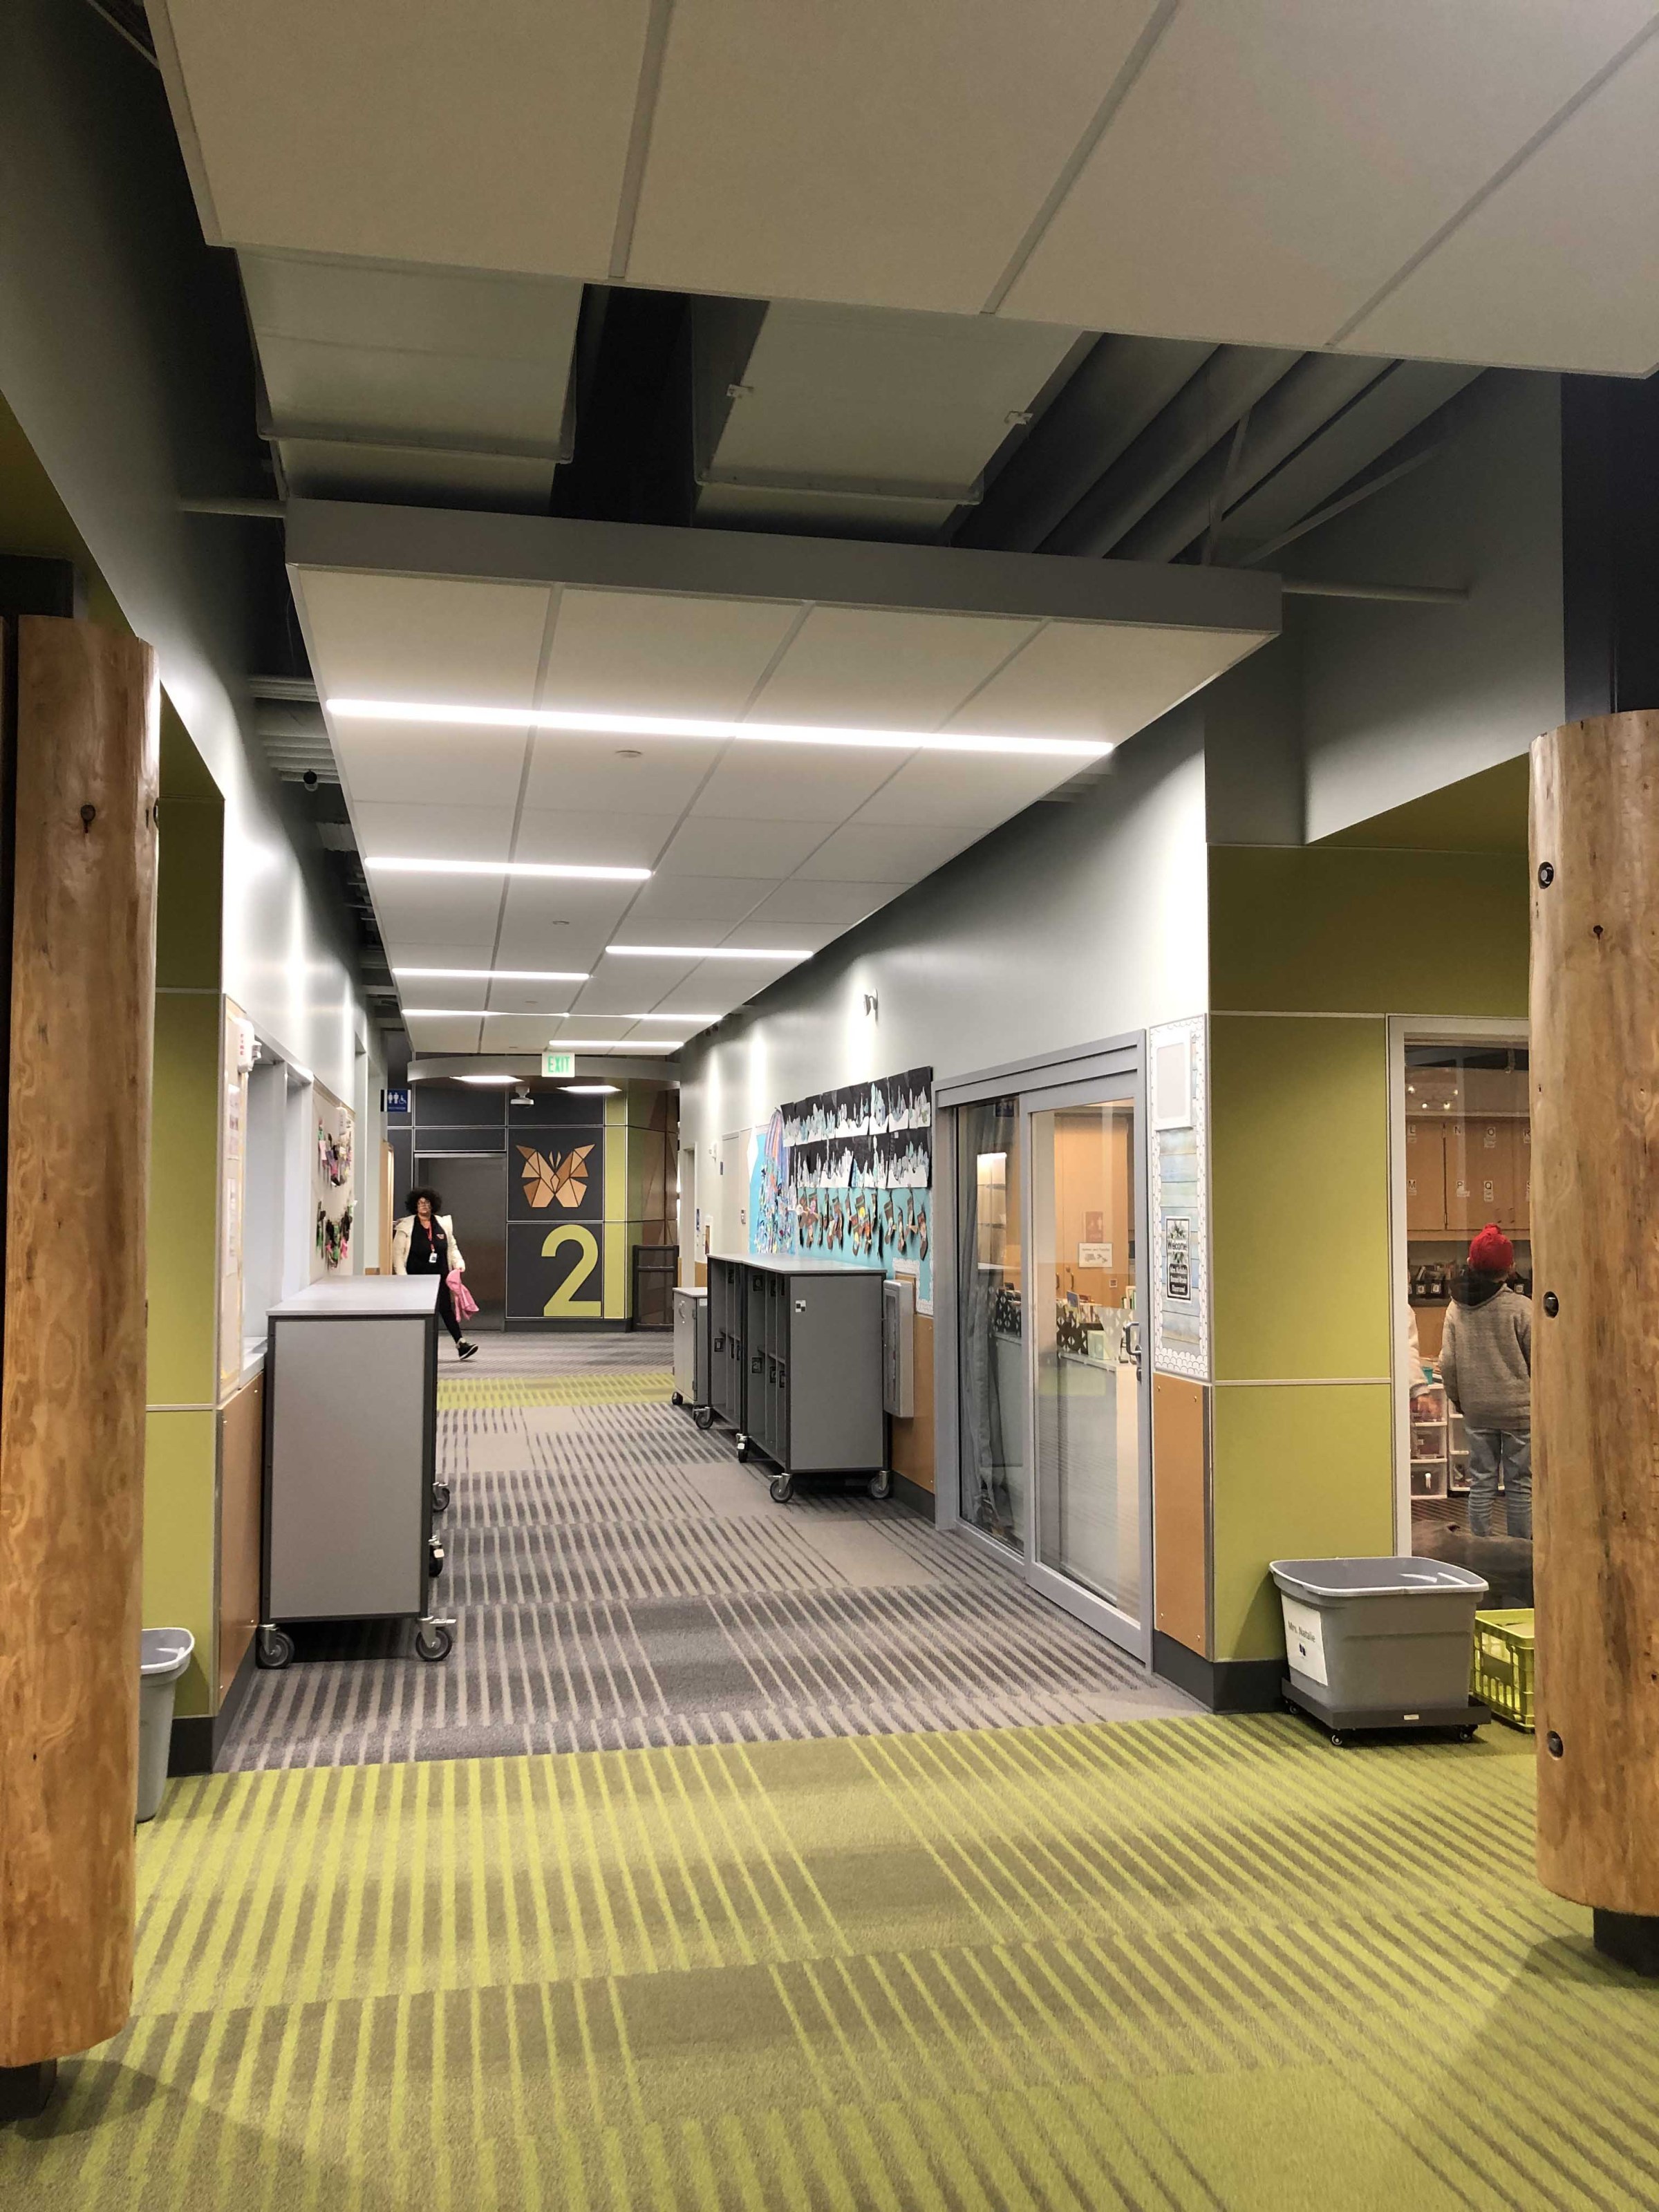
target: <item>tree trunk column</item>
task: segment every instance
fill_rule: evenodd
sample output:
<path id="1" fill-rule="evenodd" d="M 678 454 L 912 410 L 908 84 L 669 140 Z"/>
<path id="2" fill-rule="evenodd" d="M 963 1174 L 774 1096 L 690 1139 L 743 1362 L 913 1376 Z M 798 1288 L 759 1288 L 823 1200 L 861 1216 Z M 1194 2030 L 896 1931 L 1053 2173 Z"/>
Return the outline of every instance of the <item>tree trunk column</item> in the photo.
<path id="1" fill-rule="evenodd" d="M 1535 740 L 1531 779 L 1534 1543 L 1537 1614 L 1538 1867 L 1546 1887 L 1595 1910 L 1597 1947 L 1647 1972 L 1659 1972 L 1659 712 L 1616 714 L 1567 725 Z"/>
<path id="2" fill-rule="evenodd" d="M 27 617 L 0 626 L 0 976 L 9 981 L 3 1339 L 0 1340 L 0 2117 L 29 2110 L 49 2084 L 52 2062 L 112 2035 L 126 2021 L 131 1993 L 145 1362 L 145 1217 L 149 1141 L 159 692 L 149 647 L 85 623 Z"/>

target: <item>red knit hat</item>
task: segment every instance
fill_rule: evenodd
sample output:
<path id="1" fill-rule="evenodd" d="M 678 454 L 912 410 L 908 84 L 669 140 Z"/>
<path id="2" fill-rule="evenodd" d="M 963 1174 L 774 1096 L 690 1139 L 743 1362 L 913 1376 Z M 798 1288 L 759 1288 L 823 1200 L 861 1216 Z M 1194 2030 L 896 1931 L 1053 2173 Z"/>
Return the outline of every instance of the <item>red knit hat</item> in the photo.
<path id="1" fill-rule="evenodd" d="M 1514 1248 L 1510 1240 L 1496 1224 L 1487 1224 L 1472 1240 L 1469 1247 L 1468 1263 L 1471 1269 L 1489 1274 L 1507 1275 L 1514 1267 Z"/>

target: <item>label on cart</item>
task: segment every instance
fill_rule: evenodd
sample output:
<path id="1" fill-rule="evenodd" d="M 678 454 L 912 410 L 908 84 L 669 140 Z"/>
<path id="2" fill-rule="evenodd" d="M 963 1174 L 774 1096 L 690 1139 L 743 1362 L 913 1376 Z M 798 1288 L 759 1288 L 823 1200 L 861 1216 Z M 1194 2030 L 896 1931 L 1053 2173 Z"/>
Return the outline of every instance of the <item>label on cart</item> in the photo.
<path id="1" fill-rule="evenodd" d="M 1305 1609 L 1285 1596 L 1282 1601 L 1287 1653 L 1291 1670 L 1322 1686 L 1328 1686 L 1328 1674 L 1322 1638 L 1322 1619 L 1316 1611 Z"/>

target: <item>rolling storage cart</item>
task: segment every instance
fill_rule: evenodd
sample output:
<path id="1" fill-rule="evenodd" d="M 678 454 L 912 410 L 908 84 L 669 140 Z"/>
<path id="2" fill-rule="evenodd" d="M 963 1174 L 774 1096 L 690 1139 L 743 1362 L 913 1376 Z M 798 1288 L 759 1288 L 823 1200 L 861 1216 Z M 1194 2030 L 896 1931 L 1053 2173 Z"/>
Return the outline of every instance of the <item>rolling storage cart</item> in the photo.
<path id="1" fill-rule="evenodd" d="M 883 1275 L 876 1270 L 793 1260 L 714 1258 L 709 1262 L 711 1399 L 714 1414 L 736 1431 L 739 1460 L 756 1448 L 778 1466 L 770 1492 L 779 1504 L 788 1501 L 799 1475 L 866 1476 L 872 1498 L 890 1496 L 883 1394 Z"/>
<path id="2" fill-rule="evenodd" d="M 444 1660 L 453 1648 L 453 1620 L 434 1612 L 429 1592 L 443 1565 L 443 1547 L 434 1533 L 437 1346 L 435 1275 L 326 1279 L 271 1309 L 269 1318 L 262 1605 L 257 1645 L 260 1664 L 282 1668 L 294 1658 L 294 1644 L 283 1624 L 322 1620 L 410 1618 L 416 1622 L 416 1650 L 426 1661 Z"/>
<path id="3" fill-rule="evenodd" d="M 1282 1686 L 1285 1702 L 1324 1724 L 1338 1744 L 1356 1731 L 1443 1730 L 1468 1741 L 1491 1716 L 1486 1705 L 1469 1693 L 1470 1656 L 1477 1608 L 1489 1593 L 1484 1577 L 1455 1565 L 1419 1556 L 1274 1560 L 1270 1568 L 1281 1598 L 1289 1670 Z"/>
<path id="4" fill-rule="evenodd" d="M 672 1403 L 688 1407 L 698 1428 L 707 1431 L 714 1419 L 710 1382 L 708 1292 L 702 1287 L 677 1286 L 672 1293 L 673 1376 Z"/>

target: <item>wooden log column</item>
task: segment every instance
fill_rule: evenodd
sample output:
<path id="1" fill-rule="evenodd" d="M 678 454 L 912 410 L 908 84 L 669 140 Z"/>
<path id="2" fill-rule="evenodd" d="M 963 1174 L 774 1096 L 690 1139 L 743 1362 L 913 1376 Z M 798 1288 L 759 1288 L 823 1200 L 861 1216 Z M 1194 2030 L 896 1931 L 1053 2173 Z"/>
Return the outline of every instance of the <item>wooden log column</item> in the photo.
<path id="1" fill-rule="evenodd" d="M 1537 1615 L 1538 1867 L 1546 1887 L 1594 1909 L 1597 1947 L 1644 1972 L 1659 1972 L 1659 712 L 1617 714 L 1565 725 L 1534 742 L 1531 780 L 1534 1544 Z"/>
<path id="2" fill-rule="evenodd" d="M 54 2061 L 108 2038 L 125 2022 L 131 1995 L 145 1345 L 145 1230 L 153 1016 L 159 689 L 149 647 L 84 623 L 26 617 L 3 625 L 0 927 L 9 979 L 3 1334 L 0 1340 L 0 2105 L 15 2111 L 48 2081 Z"/>

